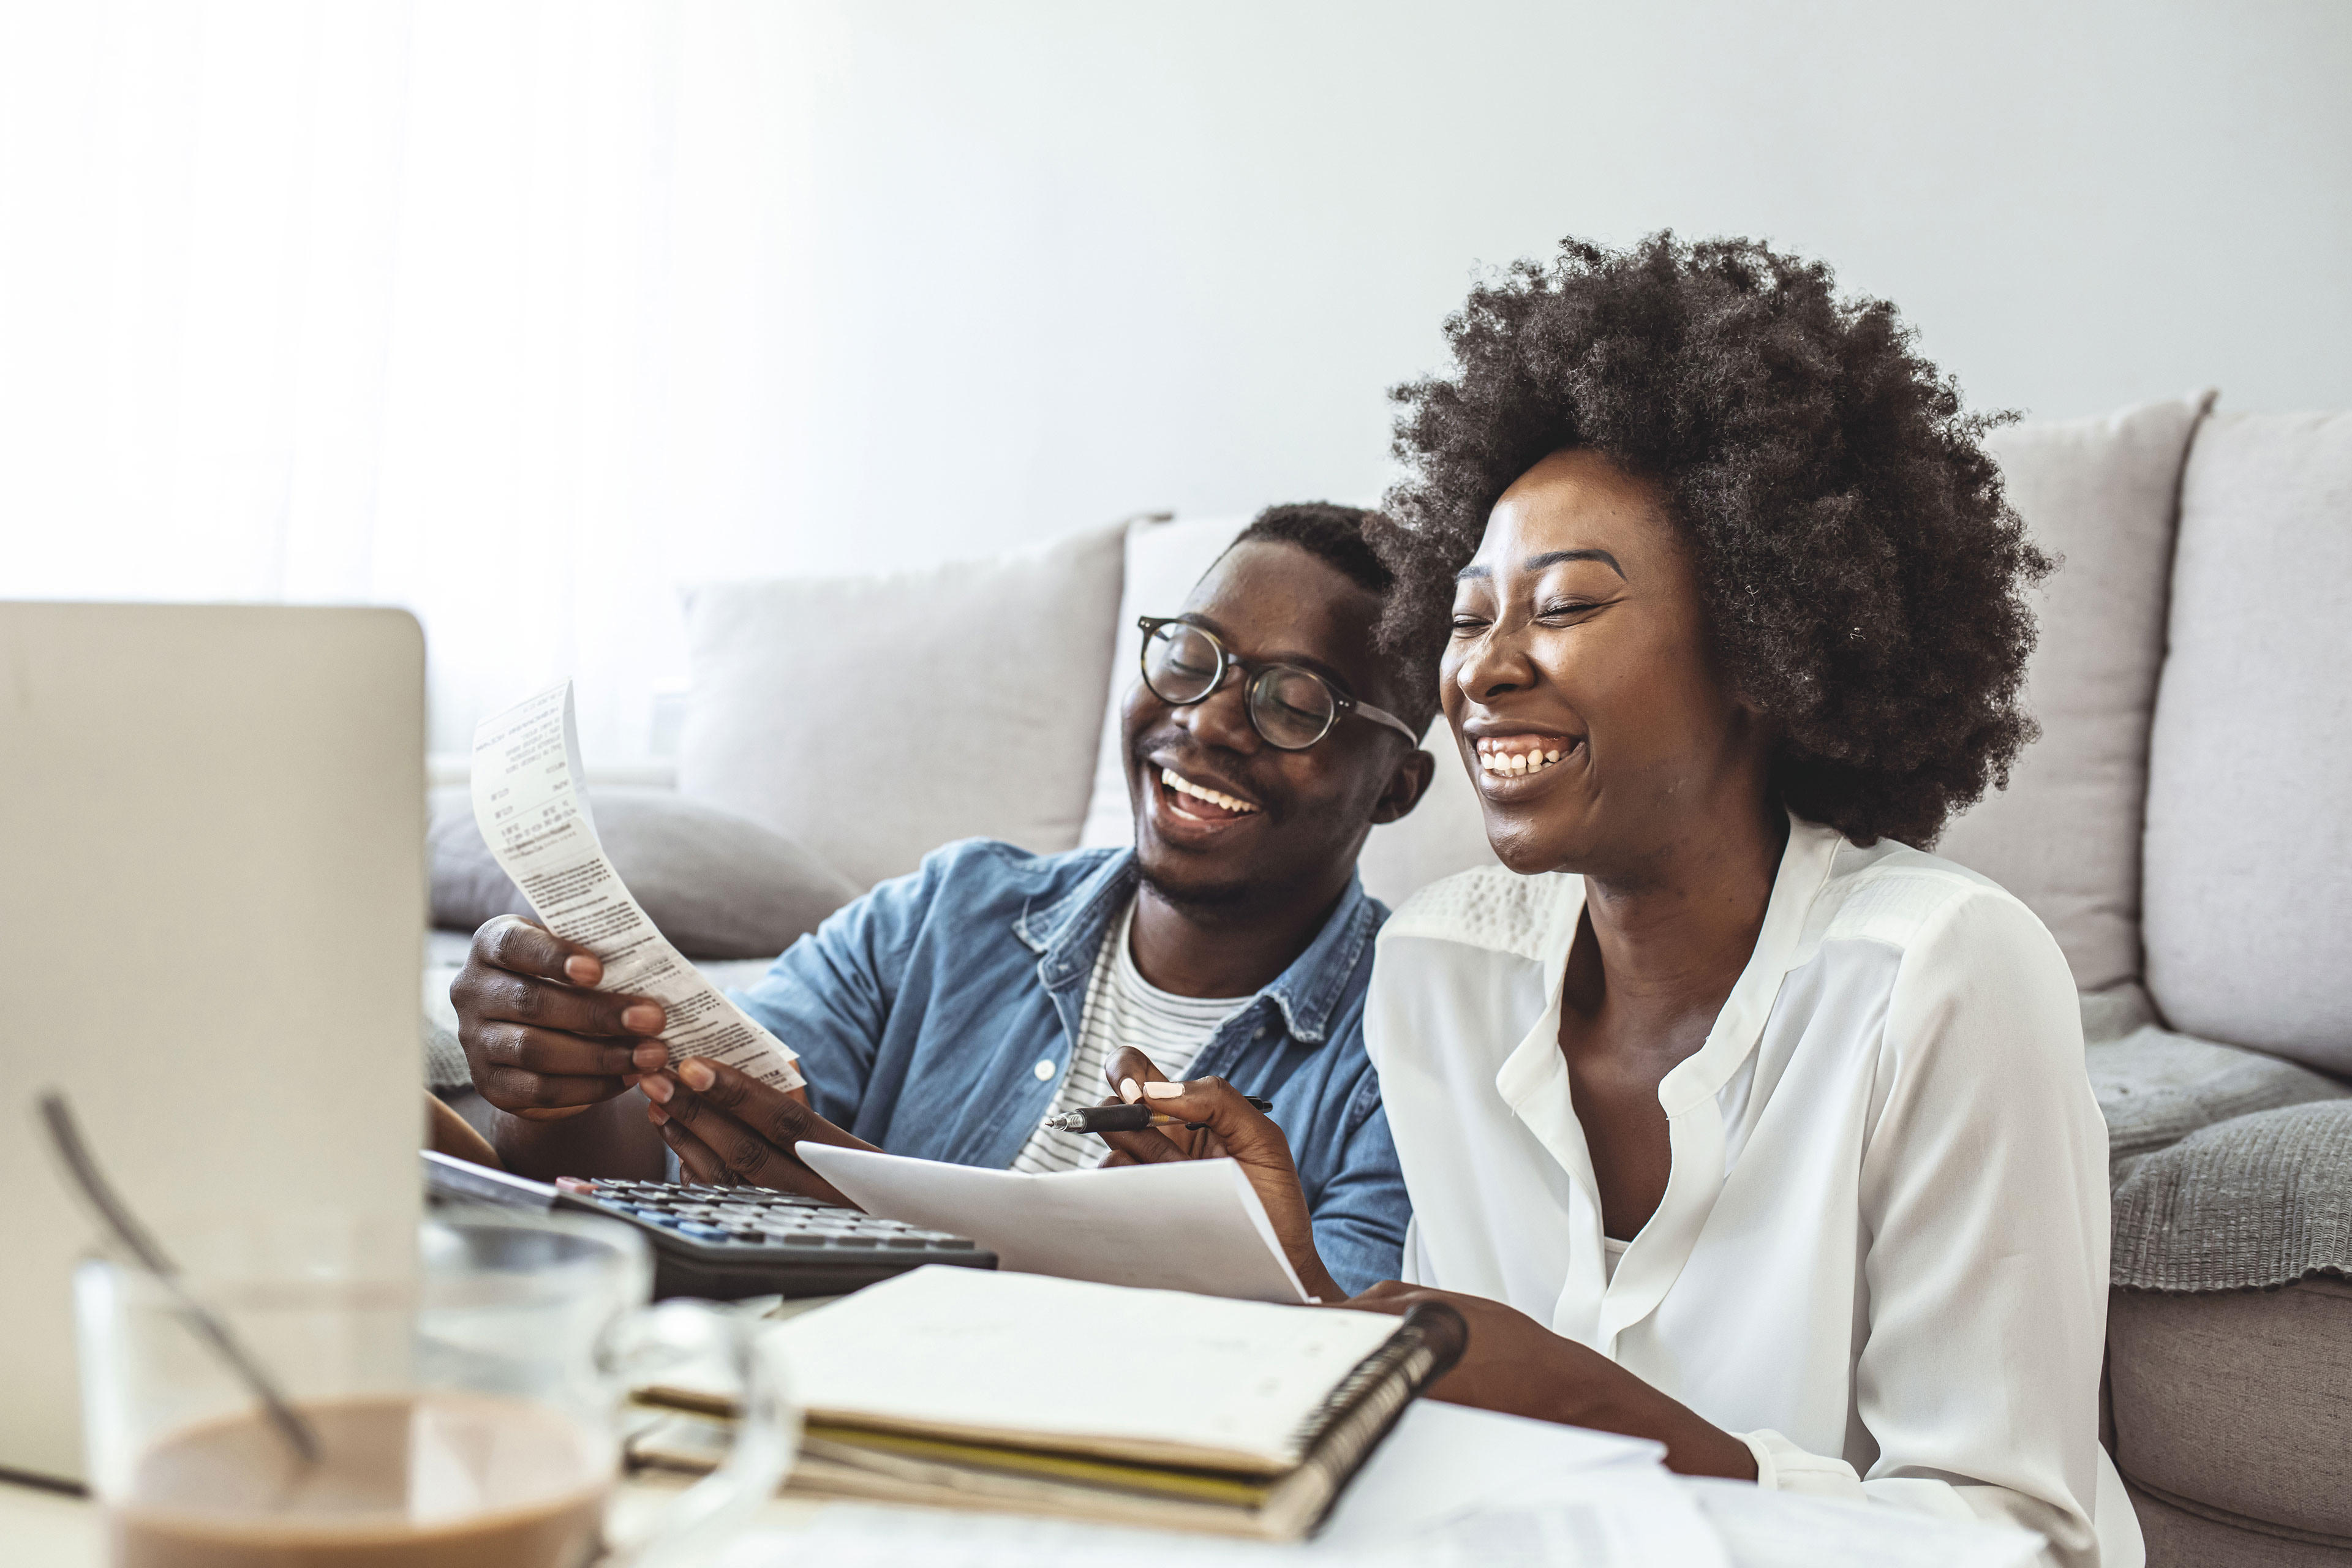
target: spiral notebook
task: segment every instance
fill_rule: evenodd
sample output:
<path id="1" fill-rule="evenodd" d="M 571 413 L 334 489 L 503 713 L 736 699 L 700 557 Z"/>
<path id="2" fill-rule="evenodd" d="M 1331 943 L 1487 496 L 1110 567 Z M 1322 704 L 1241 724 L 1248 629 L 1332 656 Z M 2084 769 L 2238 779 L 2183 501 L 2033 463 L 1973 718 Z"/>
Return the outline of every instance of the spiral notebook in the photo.
<path id="1" fill-rule="evenodd" d="M 1014 1274 L 925 1268 L 778 1326 L 809 1426 L 789 1490 L 800 1494 L 1009 1510 L 1285 1541 L 1310 1532 L 1409 1403 L 1456 1361 L 1466 1336 L 1459 1316 L 1439 1306 L 1403 1319 L 1338 1309 L 1282 1306 Z M 689 1387 L 648 1390 L 641 1398 L 698 1411 L 656 1423 L 633 1438 L 630 1453 L 640 1463 L 705 1469 L 725 1450 L 724 1403 Z"/>

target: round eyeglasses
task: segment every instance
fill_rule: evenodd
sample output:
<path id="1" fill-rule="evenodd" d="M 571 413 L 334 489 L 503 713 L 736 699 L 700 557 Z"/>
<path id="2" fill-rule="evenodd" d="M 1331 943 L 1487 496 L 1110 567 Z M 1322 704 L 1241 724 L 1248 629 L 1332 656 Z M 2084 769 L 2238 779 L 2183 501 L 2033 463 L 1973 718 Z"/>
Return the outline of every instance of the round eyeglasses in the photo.
<path id="1" fill-rule="evenodd" d="M 1234 656 L 1213 634 L 1181 619 L 1145 616 L 1137 623 L 1142 633 L 1141 663 L 1144 683 L 1160 700 L 1178 708 L 1201 703 L 1224 687 L 1236 673 L 1245 680 L 1245 706 L 1254 728 L 1268 744 L 1285 751 L 1302 751 L 1319 742 L 1349 711 L 1393 729 L 1417 746 L 1419 735 L 1399 717 L 1335 689 L 1323 676 L 1303 667 L 1282 663 L 1252 664 Z"/>

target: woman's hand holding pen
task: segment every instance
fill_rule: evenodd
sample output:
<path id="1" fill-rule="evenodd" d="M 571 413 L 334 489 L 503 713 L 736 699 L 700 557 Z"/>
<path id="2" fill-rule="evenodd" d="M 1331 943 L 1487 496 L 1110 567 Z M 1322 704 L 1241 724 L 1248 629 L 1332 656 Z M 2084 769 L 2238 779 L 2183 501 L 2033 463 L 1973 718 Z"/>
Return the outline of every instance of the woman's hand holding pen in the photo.
<path id="1" fill-rule="evenodd" d="M 1114 1054 L 1105 1071 L 1122 1102 L 1145 1104 L 1181 1120 L 1176 1124 L 1138 1131 L 1100 1133 L 1117 1151 L 1109 1163 L 1147 1163 L 1229 1156 L 1236 1162 L 1256 1192 L 1286 1257 L 1309 1294 L 1334 1304 L 1347 1296 L 1328 1273 L 1315 1247 L 1309 1211 L 1286 1139 L 1276 1123 L 1222 1078 L 1172 1083 L 1140 1052 L 1129 1047 Z M 1202 1123 L 1196 1132 L 1181 1123 Z"/>

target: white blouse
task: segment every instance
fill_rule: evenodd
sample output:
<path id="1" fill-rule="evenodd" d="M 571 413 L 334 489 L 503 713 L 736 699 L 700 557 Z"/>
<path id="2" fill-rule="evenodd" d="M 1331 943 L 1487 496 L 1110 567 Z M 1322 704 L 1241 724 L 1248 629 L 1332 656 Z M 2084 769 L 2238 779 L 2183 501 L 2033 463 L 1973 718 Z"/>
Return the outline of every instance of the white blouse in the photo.
<path id="1" fill-rule="evenodd" d="M 1755 951 L 1702 1047 L 1662 1080 L 1673 1166 L 1663 1202 L 1612 1268 L 1591 1164 L 1559 1041 L 1564 969 L 1583 902 L 1582 878 L 1479 869 L 1433 884 L 1406 902 L 1381 931 L 1364 1029 L 1415 1212 L 1403 1258 L 1407 1280 L 1497 1299 L 1601 1352 L 1750 1445 L 1763 1485 L 2022 1525 L 2048 1537 L 2050 1560 L 2076 1568 L 2140 1568 L 2137 1519 L 2096 1436 L 2110 1236 L 2105 1126 L 2085 1075 L 2076 993 L 2057 944 L 2022 903 L 1981 876 L 1895 843 L 1857 848 L 1833 830 L 1794 819 Z"/>

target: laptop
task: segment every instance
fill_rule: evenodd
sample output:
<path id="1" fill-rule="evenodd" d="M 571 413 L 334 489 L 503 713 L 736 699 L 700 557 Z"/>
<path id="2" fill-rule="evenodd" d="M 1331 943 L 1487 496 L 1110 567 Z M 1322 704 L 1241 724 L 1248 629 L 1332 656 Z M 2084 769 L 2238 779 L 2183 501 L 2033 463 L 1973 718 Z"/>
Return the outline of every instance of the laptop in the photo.
<path id="1" fill-rule="evenodd" d="M 425 918 L 424 639 L 412 616 L 388 609 L 0 603 L 0 983 L 9 1020 L 0 1040 L 0 1470 L 70 1482 L 83 1470 L 68 1279 L 96 1233 L 54 1170 L 34 1109 L 41 1088 L 66 1091 L 98 1158 L 168 1248 L 176 1223 L 282 1208 L 290 1191 L 355 1211 L 396 1215 L 420 1208 L 420 957 Z"/>

